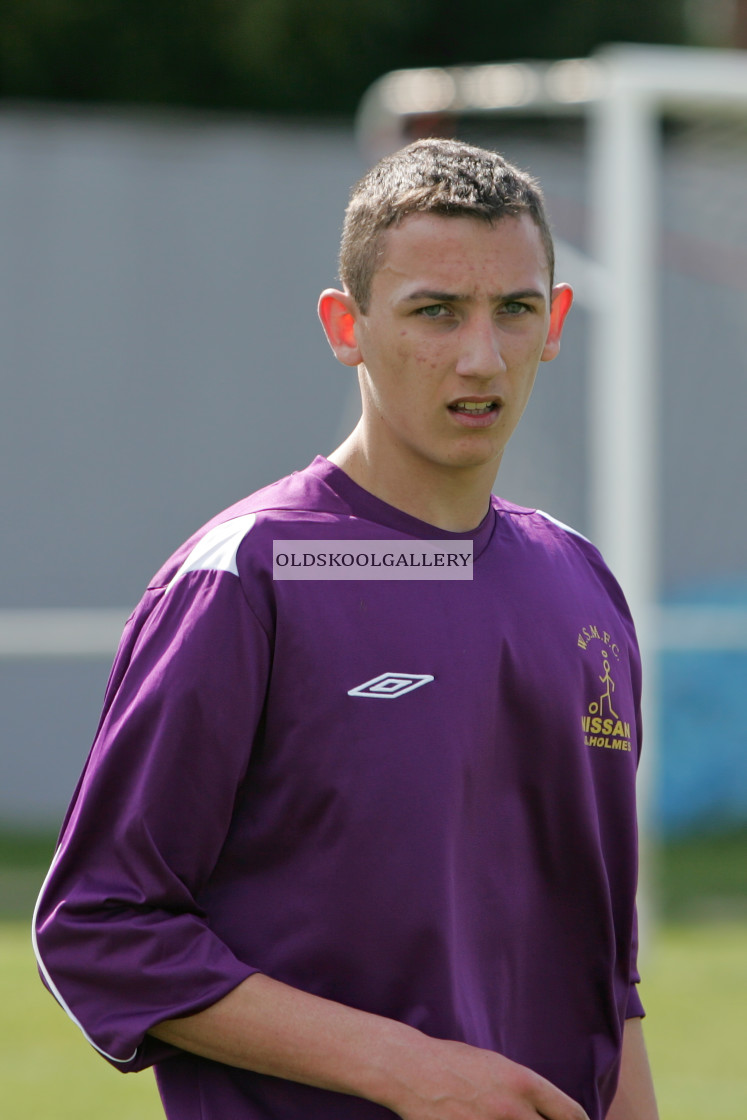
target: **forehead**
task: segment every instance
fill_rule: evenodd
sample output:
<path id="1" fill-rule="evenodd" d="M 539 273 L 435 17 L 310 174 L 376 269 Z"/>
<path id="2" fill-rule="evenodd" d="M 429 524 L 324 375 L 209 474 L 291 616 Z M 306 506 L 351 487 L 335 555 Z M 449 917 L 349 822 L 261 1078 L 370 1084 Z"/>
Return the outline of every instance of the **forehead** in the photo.
<path id="1" fill-rule="evenodd" d="M 406 287 L 411 283 L 445 291 L 477 291 L 486 287 L 497 291 L 520 290 L 532 287 L 549 288 L 549 264 L 539 228 L 529 215 L 507 216 L 491 223 L 477 217 L 416 213 L 407 216 L 396 226 L 390 228 L 382 236 L 377 267 L 373 277 L 372 290 Z"/>

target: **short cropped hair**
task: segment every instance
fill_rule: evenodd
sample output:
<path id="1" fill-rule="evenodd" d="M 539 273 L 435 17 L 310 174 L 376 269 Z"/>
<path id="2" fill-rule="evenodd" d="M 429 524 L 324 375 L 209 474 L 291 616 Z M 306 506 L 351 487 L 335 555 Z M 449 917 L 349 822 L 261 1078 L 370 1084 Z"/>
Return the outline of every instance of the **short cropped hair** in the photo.
<path id="1" fill-rule="evenodd" d="M 429 213 L 450 216 L 472 216 L 492 224 L 506 216 L 529 215 L 538 227 L 546 253 L 552 286 L 554 271 L 554 248 L 541 189 L 531 176 L 509 163 L 498 153 L 453 140 L 430 138 L 416 141 L 381 160 L 353 187 L 345 216 L 339 262 L 341 280 L 363 313 L 367 312 L 373 278 L 382 250 L 382 234 L 412 213 Z"/>

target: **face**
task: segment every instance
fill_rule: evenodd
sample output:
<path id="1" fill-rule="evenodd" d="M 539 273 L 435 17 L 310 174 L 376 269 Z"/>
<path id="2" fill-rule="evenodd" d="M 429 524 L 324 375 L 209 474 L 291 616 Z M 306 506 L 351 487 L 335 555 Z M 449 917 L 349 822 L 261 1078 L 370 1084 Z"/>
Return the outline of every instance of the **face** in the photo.
<path id="1" fill-rule="evenodd" d="M 504 218 L 492 225 L 475 218 L 414 214 L 385 234 L 382 262 L 373 278 L 369 308 L 363 315 L 349 295 L 338 306 L 338 326 L 344 328 L 336 346 L 322 310 L 322 318 L 336 354 L 347 365 L 358 365 L 363 401 L 363 425 L 369 453 L 400 465 L 403 473 L 418 469 L 495 471 L 529 398 L 539 363 L 555 357 L 572 292 L 565 284 L 550 291 L 548 266 L 539 231 L 528 215 Z"/>

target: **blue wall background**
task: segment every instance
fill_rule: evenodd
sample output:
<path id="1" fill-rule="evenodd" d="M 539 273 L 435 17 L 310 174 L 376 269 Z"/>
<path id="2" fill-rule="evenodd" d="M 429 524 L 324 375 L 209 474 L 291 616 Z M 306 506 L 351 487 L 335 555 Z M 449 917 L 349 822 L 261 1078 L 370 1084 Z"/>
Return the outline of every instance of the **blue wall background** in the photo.
<path id="1" fill-rule="evenodd" d="M 659 658 L 659 747 L 654 804 L 654 825 L 664 837 L 695 831 L 747 826 L 747 649 L 715 651 L 665 651 Z M 668 600 L 678 605 L 747 607 L 747 585 L 719 585 L 698 588 Z"/>

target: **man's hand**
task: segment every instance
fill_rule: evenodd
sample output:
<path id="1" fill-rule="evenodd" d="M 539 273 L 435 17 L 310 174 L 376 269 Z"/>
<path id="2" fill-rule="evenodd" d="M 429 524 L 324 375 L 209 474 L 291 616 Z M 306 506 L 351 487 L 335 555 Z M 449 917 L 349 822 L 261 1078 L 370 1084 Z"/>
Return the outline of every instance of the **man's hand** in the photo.
<path id="1" fill-rule="evenodd" d="M 551 1120 L 588 1120 L 587 1114 L 579 1105 L 538 1074 L 496 1053 L 457 1042 L 437 1040 L 422 1035 L 425 1045 L 416 1045 L 411 1052 L 407 1083 L 397 1086 L 389 1106 L 405 1120 L 530 1120 L 541 1117 Z"/>
<path id="2" fill-rule="evenodd" d="M 358 1010 L 295 989 L 256 973 L 216 1004 L 194 1015 L 164 1022 L 154 1027 L 151 1034 L 176 1046 L 211 1059 L 255 1071 L 369 1099 L 385 1106 L 404 1120 L 571 1120 L 589 1120 L 582 1108 L 542 1077 L 494 1052 L 455 1042 L 431 1038 L 405 1024 Z"/>

